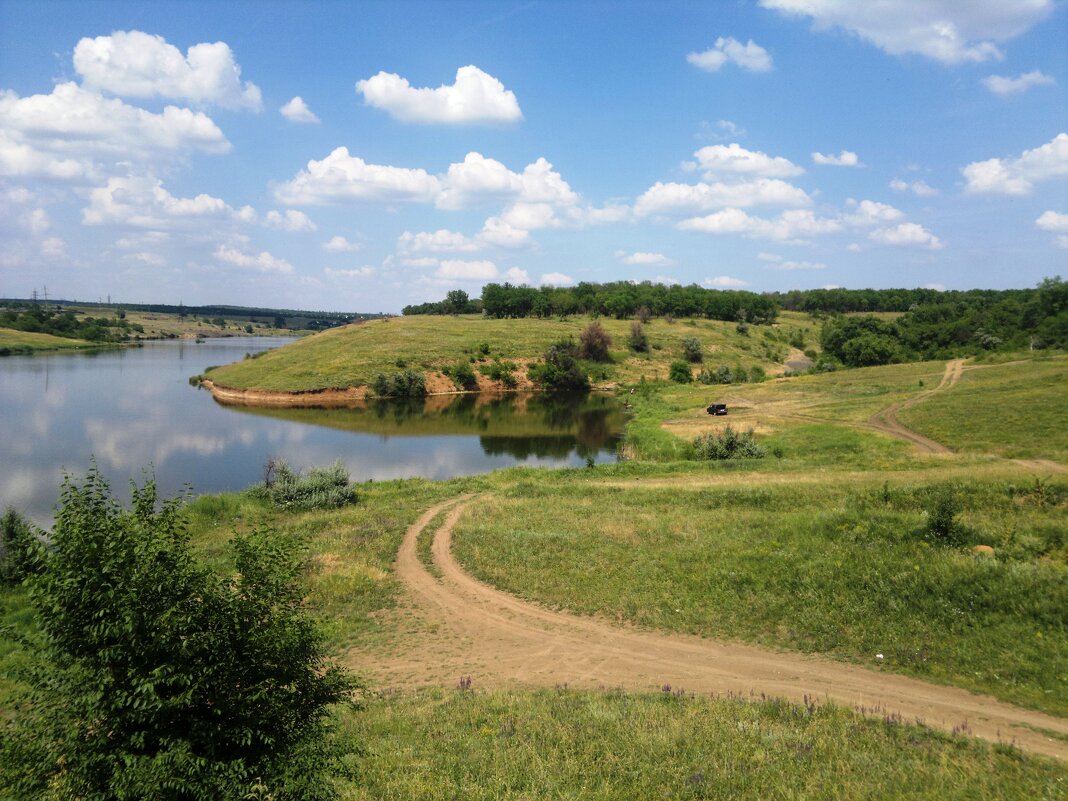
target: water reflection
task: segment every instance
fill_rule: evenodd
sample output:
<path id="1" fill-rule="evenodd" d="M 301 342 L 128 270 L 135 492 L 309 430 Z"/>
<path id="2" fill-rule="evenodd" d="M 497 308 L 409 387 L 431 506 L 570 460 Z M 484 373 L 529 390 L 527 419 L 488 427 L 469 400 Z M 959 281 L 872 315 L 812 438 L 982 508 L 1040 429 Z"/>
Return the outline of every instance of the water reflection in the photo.
<path id="1" fill-rule="evenodd" d="M 263 338 L 235 338 L 218 340 L 150 343 L 131 349 L 0 358 L 0 507 L 11 505 L 40 523 L 49 524 L 64 472 L 82 475 L 93 457 L 120 496 L 131 478 L 141 480 L 143 467 L 151 466 L 163 495 L 174 495 L 190 485 L 195 493 L 240 489 L 257 481 L 267 457 L 283 457 L 300 469 L 341 459 L 356 480 L 421 476 L 438 479 L 484 472 L 513 465 L 560 466 L 613 460 L 624 414 L 612 397 L 549 399 L 537 396 L 435 396 L 416 403 L 372 403 L 361 409 L 252 410 L 220 406 L 208 393 L 189 387 L 188 376 L 281 343 Z"/>

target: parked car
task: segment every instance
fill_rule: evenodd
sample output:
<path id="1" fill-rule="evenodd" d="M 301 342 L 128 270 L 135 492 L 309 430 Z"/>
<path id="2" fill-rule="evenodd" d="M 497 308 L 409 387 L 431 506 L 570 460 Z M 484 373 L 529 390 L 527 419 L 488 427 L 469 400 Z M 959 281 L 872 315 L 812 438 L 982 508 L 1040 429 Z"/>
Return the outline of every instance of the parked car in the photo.
<path id="1" fill-rule="evenodd" d="M 712 403 L 706 408 L 709 415 L 727 415 L 728 413 L 727 405 L 723 403 Z"/>

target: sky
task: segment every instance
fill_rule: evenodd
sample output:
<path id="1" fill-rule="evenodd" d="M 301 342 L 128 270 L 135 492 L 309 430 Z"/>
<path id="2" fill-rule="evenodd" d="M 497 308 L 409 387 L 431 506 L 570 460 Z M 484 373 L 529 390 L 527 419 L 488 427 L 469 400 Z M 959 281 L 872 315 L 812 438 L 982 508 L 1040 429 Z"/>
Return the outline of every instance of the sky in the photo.
<path id="1" fill-rule="evenodd" d="M 445 2 L 0 2 L 0 297 L 29 297 L 32 291 L 70 300 L 244 305 L 336 311 L 395 312 L 460 287 L 476 298 L 487 281 L 556 286 L 623 280 L 769 291 L 826 287 L 1025 288 L 1068 269 L 1068 7 L 1059 0 L 723 0 L 700 2 Z"/>

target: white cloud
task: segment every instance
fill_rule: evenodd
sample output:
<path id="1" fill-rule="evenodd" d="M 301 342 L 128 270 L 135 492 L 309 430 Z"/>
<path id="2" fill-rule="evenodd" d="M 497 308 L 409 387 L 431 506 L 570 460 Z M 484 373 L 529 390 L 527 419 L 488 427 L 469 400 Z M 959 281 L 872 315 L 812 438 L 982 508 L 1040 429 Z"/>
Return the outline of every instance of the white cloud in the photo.
<path id="1" fill-rule="evenodd" d="M 711 48 L 701 53 L 692 52 L 687 55 L 687 61 L 692 65 L 709 72 L 716 72 L 728 61 L 744 69 L 755 72 L 766 72 L 773 68 L 772 58 L 767 50 L 750 40 L 745 45 L 731 37 L 719 37 Z"/>
<path id="2" fill-rule="evenodd" d="M 745 287 L 750 285 L 749 282 L 726 275 L 723 275 L 712 278 L 707 278 L 702 281 L 702 285 L 707 287 L 724 289 Z"/>
<path id="3" fill-rule="evenodd" d="M 50 228 L 51 223 L 47 213 L 43 208 L 37 208 L 32 211 L 27 213 L 22 216 L 22 223 L 25 228 L 35 235 L 42 234 Z"/>
<path id="4" fill-rule="evenodd" d="M 1005 76 L 991 75 L 982 80 L 983 85 L 992 92 L 1001 96 L 1006 96 L 1024 92 L 1035 86 L 1055 84 L 1055 80 L 1052 76 L 1046 75 L 1038 70 L 1019 75 L 1015 78 Z"/>
<path id="5" fill-rule="evenodd" d="M 523 285 L 531 283 L 529 273 L 525 270 L 514 265 L 506 271 L 503 276 L 506 281 L 515 284 Z"/>
<path id="6" fill-rule="evenodd" d="M 258 110 L 262 107 L 261 91 L 254 83 L 240 81 L 241 72 L 228 45 L 222 42 L 196 44 L 189 48 L 186 55 L 160 37 L 137 31 L 118 31 L 108 36 L 81 39 L 73 50 L 74 69 L 81 75 L 86 86 L 104 90 L 116 95 L 142 98 L 159 97 L 184 100 L 196 103 L 212 103 L 231 108 Z"/>
<path id="7" fill-rule="evenodd" d="M 916 195 L 922 197 L 934 196 L 939 194 L 939 190 L 930 186 L 925 182 L 921 180 L 911 182 L 907 182 L 898 178 L 894 178 L 889 184 L 889 188 L 898 192 L 911 192 Z"/>
<path id="8" fill-rule="evenodd" d="M 303 99 L 299 96 L 295 96 L 279 109 L 280 113 L 289 120 L 297 123 L 316 124 L 320 123 L 319 117 L 312 112 Z"/>
<path id="9" fill-rule="evenodd" d="M 863 200 L 858 203 L 850 200 L 847 205 L 853 206 L 854 211 L 843 218 L 849 225 L 863 226 L 872 225 L 899 220 L 904 216 L 902 212 L 893 206 L 870 200 Z"/>
<path id="10" fill-rule="evenodd" d="M 454 260 L 442 260 L 436 273 L 439 278 L 458 280 L 491 280 L 497 277 L 498 273 L 497 267 L 492 261 L 486 260 L 472 261 Z"/>
<path id="11" fill-rule="evenodd" d="M 749 238 L 783 241 L 797 241 L 809 236 L 833 233 L 841 230 L 842 224 L 838 219 L 818 218 L 809 210 L 792 210 L 784 212 L 776 219 L 767 219 L 750 216 L 740 209 L 729 208 L 704 217 L 689 218 L 680 222 L 675 226 L 682 230 L 690 230 L 713 234 L 740 234 Z"/>
<path id="12" fill-rule="evenodd" d="M 548 203 L 518 202 L 506 209 L 501 216 L 502 221 L 513 228 L 529 231 L 557 227 L 561 224 L 556 215 L 556 210 L 554 206 Z"/>
<path id="13" fill-rule="evenodd" d="M 324 273 L 329 277 L 335 278 L 358 279 L 366 278 L 374 275 L 376 271 L 374 267 L 369 265 L 365 265 L 361 267 L 350 269 L 341 269 L 325 268 Z"/>
<path id="14" fill-rule="evenodd" d="M 293 266 L 284 259 L 276 257 L 264 250 L 258 254 L 247 254 L 234 248 L 223 245 L 219 245 L 213 255 L 218 260 L 240 267 L 268 273 L 290 274 L 294 272 Z"/>
<path id="15" fill-rule="evenodd" d="M 669 276 L 656 275 L 653 280 L 653 284 L 660 284 L 667 286 L 677 285 L 681 282 L 674 278 Z"/>
<path id="16" fill-rule="evenodd" d="M 700 166 L 705 172 L 705 178 L 711 181 L 713 176 L 725 174 L 748 176 L 761 176 L 769 178 L 780 178 L 796 176 L 804 173 L 804 169 L 783 157 L 772 157 L 758 151 L 750 151 L 735 143 L 728 145 L 711 145 L 701 148 L 694 154 Z"/>
<path id="17" fill-rule="evenodd" d="M 936 250 L 943 248 L 943 243 L 934 235 L 918 224 L 905 222 L 893 227 L 876 229 L 869 234 L 869 239 L 879 244 L 894 246 L 912 246 Z"/>
<path id="18" fill-rule="evenodd" d="M 815 152 L 811 154 L 813 162 L 818 165 L 839 166 L 855 167 L 860 165 L 857 154 L 851 151 L 843 150 L 836 156 L 832 154 L 826 154 Z"/>
<path id="19" fill-rule="evenodd" d="M 1040 229 L 1060 234 L 1055 239 L 1059 248 L 1068 249 L 1068 214 L 1063 214 L 1055 212 L 1051 210 L 1046 210 L 1035 222 L 1036 226 Z"/>
<path id="20" fill-rule="evenodd" d="M 1049 142 L 1036 148 L 1024 151 L 1019 158 L 1005 160 L 994 158 L 980 162 L 974 162 L 962 168 L 961 172 L 967 180 L 965 191 L 971 193 L 995 193 L 1015 195 L 1028 195 L 1036 182 L 1068 175 L 1068 133 L 1060 133 Z"/>
<path id="21" fill-rule="evenodd" d="M 471 64 L 457 70 L 454 84 L 435 88 L 413 88 L 407 80 L 396 74 L 381 72 L 370 78 L 356 82 L 356 91 L 363 96 L 366 104 L 385 110 L 394 118 L 407 122 L 460 124 L 514 122 L 522 119 L 522 113 L 514 93 L 505 89 L 502 82 Z"/>
<path id="22" fill-rule="evenodd" d="M 97 161 L 103 158 L 113 165 L 133 161 L 144 162 L 163 156 L 173 156 L 188 150 L 199 150 L 211 153 L 224 153 L 230 150 L 230 143 L 211 119 L 202 113 L 167 105 L 159 115 L 128 105 L 121 100 L 105 98 L 74 83 L 63 83 L 55 86 L 51 94 L 22 97 L 11 91 L 0 91 L 0 175 L 36 175 L 65 180 L 93 178 L 104 168 Z"/>
<path id="23" fill-rule="evenodd" d="M 111 177 L 105 185 L 90 191 L 89 204 L 82 212 L 83 222 L 88 225 L 122 225 L 155 229 L 185 226 L 206 220 L 226 220 L 235 218 L 238 213 L 221 199 L 205 194 L 189 198 L 177 198 L 164 188 L 160 180 L 151 176 Z"/>
<path id="24" fill-rule="evenodd" d="M 1021 34 L 1046 17 L 1055 8 L 1052 0 L 924 0 L 881 0 L 877 2 L 852 2 L 848 0 L 759 0 L 762 6 L 793 15 L 811 17 L 817 30 L 839 27 L 851 32 L 893 55 L 915 53 L 949 64 L 984 61 L 1003 57 L 996 44 Z"/>
<path id="25" fill-rule="evenodd" d="M 362 244 L 349 242 L 344 236 L 336 235 L 322 245 L 323 250 L 330 252 L 353 252 L 362 249 Z"/>
<path id="26" fill-rule="evenodd" d="M 300 211 L 294 210 L 287 210 L 283 212 L 272 210 L 267 213 L 264 224 L 268 227 L 289 232 L 310 232 L 318 230 L 318 226 L 310 220 L 307 215 Z"/>
<path id="27" fill-rule="evenodd" d="M 439 180 L 424 170 L 369 164 L 350 154 L 346 147 L 338 147 L 322 160 L 308 162 L 306 169 L 301 171 L 290 181 L 276 187 L 274 193 L 279 202 L 291 205 L 313 205 L 346 200 L 383 202 L 410 201 L 432 202 L 442 190 Z"/>
<path id="28" fill-rule="evenodd" d="M 798 261 L 786 260 L 772 264 L 773 269 L 788 271 L 805 270 L 820 270 L 828 268 L 826 264 L 820 262 Z"/>
<path id="29" fill-rule="evenodd" d="M 730 207 L 743 208 L 754 206 L 808 206 L 811 202 L 809 195 L 801 189 L 787 182 L 777 179 L 759 178 L 752 181 L 730 184 L 719 182 L 713 183 L 683 184 L 658 182 L 643 193 L 635 202 L 634 213 L 639 217 L 676 212 L 684 213 Z"/>
<path id="30" fill-rule="evenodd" d="M 757 253 L 757 258 L 762 261 L 771 262 L 783 262 L 783 257 L 778 254 L 761 251 Z"/>
<path id="31" fill-rule="evenodd" d="M 478 236 L 479 240 L 499 247 L 511 249 L 526 247 L 532 242 L 529 231 L 513 226 L 499 217 L 494 216 L 486 220 L 482 230 Z"/>
<path id="32" fill-rule="evenodd" d="M 577 203 L 578 197 L 568 184 L 546 159 L 540 158 L 525 167 L 522 173 L 513 172 L 500 162 L 476 152 L 468 152 L 463 162 L 451 164 L 441 180 L 442 190 L 436 201 L 439 208 L 460 209 L 486 202 L 513 199 L 528 202 L 545 202 L 563 206 Z"/>
<path id="33" fill-rule="evenodd" d="M 63 239 L 56 237 L 50 237 L 41 242 L 41 255 L 47 259 L 59 259 L 66 257 L 66 244 Z"/>
<path id="34" fill-rule="evenodd" d="M 632 265 L 651 266 L 669 266 L 674 264 L 673 260 L 662 254 L 653 252 L 642 252 L 640 251 L 628 254 L 620 250 L 615 253 L 616 257 L 624 264 Z"/>
<path id="35" fill-rule="evenodd" d="M 437 267 L 440 262 L 436 257 L 404 257 L 399 260 L 403 266 L 422 268 Z"/>
<path id="36" fill-rule="evenodd" d="M 574 279 L 568 275 L 558 272 L 550 272 L 542 275 L 539 280 L 539 284 L 543 286 L 555 286 L 557 287 L 570 285 L 574 283 Z"/>
<path id="37" fill-rule="evenodd" d="M 472 240 L 460 233 L 442 229 L 432 232 L 422 232 L 415 234 L 408 231 L 403 232 L 398 239 L 398 250 L 405 253 L 422 252 L 437 252 L 441 253 L 458 252 L 469 252 L 478 250 L 480 246 L 478 242 Z"/>

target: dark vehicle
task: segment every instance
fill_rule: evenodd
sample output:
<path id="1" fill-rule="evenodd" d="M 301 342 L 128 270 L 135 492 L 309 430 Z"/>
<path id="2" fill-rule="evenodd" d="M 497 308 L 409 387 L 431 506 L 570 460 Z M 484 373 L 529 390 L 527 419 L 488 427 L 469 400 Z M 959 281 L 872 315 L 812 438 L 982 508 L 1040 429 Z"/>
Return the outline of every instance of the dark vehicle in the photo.
<path id="1" fill-rule="evenodd" d="M 715 415 L 728 415 L 727 405 L 723 403 L 713 403 L 708 406 L 707 409 L 708 414 Z"/>

